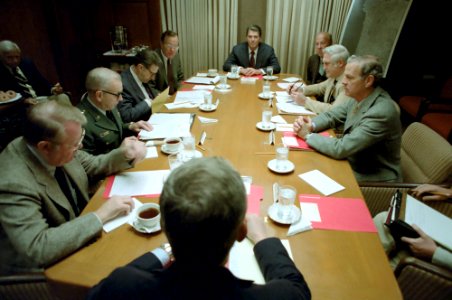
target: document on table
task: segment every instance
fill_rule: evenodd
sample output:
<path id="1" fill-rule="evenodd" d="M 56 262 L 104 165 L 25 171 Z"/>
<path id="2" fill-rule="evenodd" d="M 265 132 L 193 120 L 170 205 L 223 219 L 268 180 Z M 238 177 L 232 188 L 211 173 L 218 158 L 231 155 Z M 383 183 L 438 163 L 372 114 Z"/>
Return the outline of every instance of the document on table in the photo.
<path id="1" fill-rule="evenodd" d="M 219 83 L 220 78 L 219 76 L 213 77 L 215 78 L 205 77 L 200 77 L 194 76 L 185 81 L 186 83 L 199 84 L 208 84 L 206 85 L 216 84 L 218 81 Z"/>
<path id="2" fill-rule="evenodd" d="M 108 194 L 109 197 L 113 195 L 141 196 L 157 196 L 161 193 L 163 186 L 164 181 L 170 173 L 170 170 L 156 170 L 154 171 L 149 171 L 127 172 L 122 173 L 115 176 L 112 184 L 111 189 Z"/>
<path id="3" fill-rule="evenodd" d="M 318 170 L 314 170 L 298 175 L 300 178 L 312 186 L 320 192 L 326 196 L 327 196 L 342 190 L 346 188 L 344 187 L 323 173 Z"/>
<path id="4" fill-rule="evenodd" d="M 204 103 L 204 96 L 205 92 L 201 90 L 194 90 L 190 91 L 179 91 L 176 93 L 176 97 L 173 104 L 190 103 L 195 103 L 200 104 Z"/>
<path id="5" fill-rule="evenodd" d="M 228 266 L 231 272 L 237 277 L 242 279 L 251 280 L 258 284 L 264 284 L 265 280 L 256 260 L 253 250 L 254 245 L 246 238 L 241 242 L 235 242 L 230 252 Z M 293 258 L 289 242 L 288 240 L 281 240 L 288 253 L 293 261 Z"/>
<path id="6" fill-rule="evenodd" d="M 303 106 L 295 104 L 291 102 L 285 102 L 287 103 L 279 102 L 277 103 L 276 103 L 278 110 L 279 113 L 282 114 L 304 115 L 317 115 L 313 112 L 308 110 Z"/>
<path id="7" fill-rule="evenodd" d="M 437 242 L 452 251 L 452 236 L 448 230 L 452 228 L 452 219 L 448 217 L 409 195 L 407 195 L 406 200 L 405 216 L 404 221 L 411 225 L 415 224 L 423 230 L 428 235 Z"/>
<path id="8" fill-rule="evenodd" d="M 189 113 L 157 113 L 152 115 L 148 122 L 153 126 L 153 130 L 149 131 L 141 130 L 139 134 L 140 139 L 144 140 L 155 139 L 162 139 L 168 137 L 184 137 L 190 135 L 190 128 L 193 121 L 194 115 Z"/>

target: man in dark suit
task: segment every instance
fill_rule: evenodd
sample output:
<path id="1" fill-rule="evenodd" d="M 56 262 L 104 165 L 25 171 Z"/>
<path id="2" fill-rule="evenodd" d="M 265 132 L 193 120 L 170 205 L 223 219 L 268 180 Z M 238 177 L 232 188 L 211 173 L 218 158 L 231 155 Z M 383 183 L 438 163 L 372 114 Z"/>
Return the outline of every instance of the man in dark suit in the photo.
<path id="1" fill-rule="evenodd" d="M 64 93 L 62 86 L 58 83 L 53 86 L 45 79 L 30 59 L 23 59 L 21 56 L 21 50 L 17 44 L 8 40 L 2 40 L 0 44 L 0 90 L 6 91 L 11 90 L 21 94 L 25 99 L 26 103 L 35 104 L 36 102 L 35 98 L 43 96 L 59 101 L 66 104 L 71 104 L 69 98 Z"/>
<path id="2" fill-rule="evenodd" d="M 239 66 L 239 73 L 240 73 L 246 76 L 267 74 L 265 68 L 272 65 L 274 74 L 280 73 L 281 69 L 273 48 L 267 44 L 261 42 L 262 29 L 257 25 L 252 25 L 247 28 L 247 41 L 234 46 L 223 66 L 223 70 L 227 72 L 231 71 L 231 66 L 235 65 Z"/>
<path id="3" fill-rule="evenodd" d="M 121 118 L 117 106 L 122 99 L 122 93 L 123 89 L 120 75 L 112 70 L 105 68 L 95 68 L 88 73 L 86 80 L 86 85 L 87 93 L 83 94 L 81 102 L 77 106 L 84 114 L 88 121 L 85 127 L 86 131 L 83 142 L 84 146 L 83 150 L 92 154 L 102 154 L 107 153 L 119 147 L 125 137 L 130 136 L 138 149 L 142 151 L 146 152 L 145 145 L 136 139 L 133 135 L 137 133 L 142 129 L 150 131 L 152 127 L 149 123 L 141 120 L 137 122 L 124 123 Z"/>
<path id="4" fill-rule="evenodd" d="M 179 42 L 177 33 L 169 30 L 162 33 L 160 43 L 160 49 L 156 49 L 155 51 L 159 56 L 161 61 L 159 63 L 159 69 L 154 82 L 154 86 L 158 91 L 163 91 L 169 86 L 169 94 L 172 95 L 179 89 L 181 82 L 184 78 L 180 57 L 178 52 L 179 48 Z"/>
<path id="5" fill-rule="evenodd" d="M 133 207 L 132 197 L 120 196 L 113 196 L 95 211 L 79 215 L 89 200 L 89 188 L 96 184 L 96 180 L 129 168 L 142 159 L 142 154 L 127 140 L 117 149 L 105 155 L 94 156 L 79 150 L 82 146 L 82 142 L 84 131 L 82 127 L 87 120 L 78 109 L 72 106 L 62 105 L 53 100 L 33 105 L 27 114 L 25 135 L 12 141 L 0 155 L 0 214 L 0 274 L 8 274 L 22 272 L 40 271 L 78 249 L 100 235 L 104 223 L 120 215 L 129 213 Z"/>
<path id="6" fill-rule="evenodd" d="M 383 76 L 383 67 L 375 56 L 351 56 L 347 61 L 342 82 L 345 95 L 354 99 L 334 107 L 330 110 L 319 115 L 311 120 L 306 117 L 299 117 L 294 124 L 294 131 L 313 148 L 322 153 L 335 159 L 347 159 L 351 166 L 358 181 L 391 182 L 396 182 L 401 180 L 400 157 L 401 138 L 402 132 L 398 105 L 393 101 L 388 93 L 378 85 Z M 343 126 L 343 136 L 339 138 L 326 137 L 316 133 L 332 128 L 337 128 Z"/>
<path id="7" fill-rule="evenodd" d="M 161 224 L 170 244 L 147 253 L 127 265 L 116 270 L 91 290 L 88 299 L 250 299 L 310 299 L 310 291 L 302 275 L 298 270 L 279 239 L 270 236 L 262 219 L 255 215 L 245 218 L 246 208 L 246 191 L 241 177 L 226 160 L 216 157 L 192 159 L 178 168 L 176 172 L 172 172 L 166 181 L 160 198 L 161 216 Z M 224 266 L 227 260 L 229 251 L 235 241 L 242 241 L 247 236 L 255 244 L 254 248 L 255 256 L 267 283 L 263 285 L 256 285 L 251 281 L 238 279 Z"/>
<path id="8" fill-rule="evenodd" d="M 136 122 L 140 120 L 148 120 L 152 113 L 152 100 L 158 95 L 159 91 L 151 87 L 149 81 L 154 80 L 159 68 L 159 63 L 160 59 L 157 54 L 149 49 L 145 49 L 138 52 L 134 58 L 134 63 L 126 70 L 121 73 L 121 77 L 123 86 L 123 100 L 118 103 L 118 109 L 124 122 Z"/>
<path id="9" fill-rule="evenodd" d="M 323 49 L 331 45 L 332 45 L 332 37 L 330 33 L 326 32 L 319 32 L 316 37 L 315 50 L 315 54 L 309 57 L 307 67 L 307 75 L 306 84 L 314 84 L 319 83 L 326 80 L 327 77 L 323 68 L 322 60 L 323 56 Z"/>

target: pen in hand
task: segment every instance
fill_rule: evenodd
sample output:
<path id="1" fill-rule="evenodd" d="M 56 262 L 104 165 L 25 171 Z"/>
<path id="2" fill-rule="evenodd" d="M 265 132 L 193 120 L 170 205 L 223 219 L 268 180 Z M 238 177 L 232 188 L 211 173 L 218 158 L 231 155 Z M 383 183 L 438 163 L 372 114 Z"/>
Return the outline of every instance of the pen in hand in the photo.
<path id="1" fill-rule="evenodd" d="M 289 94 L 290 94 L 294 91 L 298 90 L 298 88 L 299 88 L 304 85 L 303 84 L 301 81 L 295 81 L 297 82 L 295 82 L 290 86 L 289 90 Z M 300 83 L 301 82 L 301 84 L 297 86 L 295 85 L 298 83 Z"/>

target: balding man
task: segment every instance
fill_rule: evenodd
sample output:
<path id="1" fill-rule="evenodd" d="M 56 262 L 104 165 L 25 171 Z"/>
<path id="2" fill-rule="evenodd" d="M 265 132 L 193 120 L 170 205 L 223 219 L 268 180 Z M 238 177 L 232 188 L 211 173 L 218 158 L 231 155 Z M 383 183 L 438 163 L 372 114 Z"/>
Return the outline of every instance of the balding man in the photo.
<path id="1" fill-rule="evenodd" d="M 307 67 L 307 75 L 306 84 L 315 84 L 323 81 L 327 79 L 322 63 L 323 55 L 323 49 L 331 45 L 332 45 L 332 37 L 330 33 L 326 32 L 321 32 L 317 34 L 315 44 L 315 54 L 309 57 Z"/>
<path id="2" fill-rule="evenodd" d="M 27 115 L 25 135 L 12 141 L 0 155 L 0 209 L 0 273 L 5 274 L 24 272 L 39 271 L 75 251 L 101 234 L 103 224 L 119 215 L 129 213 L 133 207 L 132 197 L 120 196 L 113 196 L 93 212 L 79 215 L 89 200 L 89 188 L 96 184 L 94 178 L 102 178 L 131 167 L 143 158 L 142 154 L 126 139 L 119 148 L 106 155 L 94 156 L 79 150 L 82 146 L 84 131 L 82 127 L 86 122 L 86 118 L 76 107 L 60 104 L 54 100 L 33 105 Z"/>
<path id="3" fill-rule="evenodd" d="M 85 151 L 94 154 L 103 154 L 119 147 L 125 137 L 134 135 L 142 129 L 150 131 L 153 129 L 150 124 L 141 120 L 137 122 L 124 123 L 117 108 L 118 103 L 122 100 L 123 85 L 119 74 L 107 68 L 95 68 L 88 73 L 85 84 L 87 91 L 82 97 L 78 107 L 84 114 L 88 121 L 85 128 L 86 132 L 83 142 Z M 145 152 L 145 144 L 133 137 L 134 142 L 139 149 Z"/>

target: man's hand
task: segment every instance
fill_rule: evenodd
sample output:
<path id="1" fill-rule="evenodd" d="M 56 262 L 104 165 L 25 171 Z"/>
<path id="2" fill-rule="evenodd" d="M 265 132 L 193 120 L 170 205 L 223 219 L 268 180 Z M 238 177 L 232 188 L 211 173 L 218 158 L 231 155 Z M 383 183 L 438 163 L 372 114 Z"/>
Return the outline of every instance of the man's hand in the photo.
<path id="1" fill-rule="evenodd" d="M 413 238 L 403 237 L 400 239 L 404 242 L 408 243 L 409 247 L 415 257 L 424 258 L 431 260 L 432 257 L 437 247 L 436 243 L 424 232 L 420 228 L 413 224 L 412 227 L 417 231 L 420 236 L 419 238 Z"/>
<path id="2" fill-rule="evenodd" d="M 413 196 L 417 198 L 421 199 L 424 201 L 442 201 L 452 197 L 452 190 L 435 185 L 429 184 L 422 184 L 411 191 Z"/>
<path id="3" fill-rule="evenodd" d="M 292 91 L 290 95 L 291 97 L 294 101 L 296 103 L 299 105 L 305 106 L 306 102 L 306 96 L 301 92 L 296 91 Z"/>
<path id="4" fill-rule="evenodd" d="M 253 214 L 248 214 L 250 215 L 246 215 L 247 233 L 247 237 L 255 244 L 256 244 L 260 241 L 269 237 L 274 236 L 274 231 L 267 227 L 262 218 L 258 216 Z"/>
<path id="5" fill-rule="evenodd" d="M 262 74 L 261 70 L 257 69 L 255 69 L 250 67 L 248 68 L 240 68 L 240 73 L 246 76 L 261 75 L 263 75 Z"/>
<path id="6" fill-rule="evenodd" d="M 51 89 L 51 93 L 54 95 L 58 95 L 63 93 L 64 91 L 63 87 L 59 84 L 61 83 L 56 83 Z"/>
<path id="7" fill-rule="evenodd" d="M 130 123 L 129 128 L 129 130 L 136 132 L 138 132 L 142 129 L 146 130 L 147 131 L 152 131 L 153 128 L 152 125 L 145 121 L 141 120 L 137 122 L 134 122 Z"/>
<path id="8" fill-rule="evenodd" d="M 34 105 L 38 103 L 38 101 L 34 98 L 28 97 L 30 98 L 26 98 L 24 101 L 25 104 L 30 105 Z"/>
<path id="9" fill-rule="evenodd" d="M 295 120 L 293 126 L 294 131 L 298 136 L 304 140 L 306 139 L 307 134 L 311 133 L 312 129 L 312 123 L 311 118 L 303 116 L 305 117 L 300 117 Z"/>
<path id="10" fill-rule="evenodd" d="M 132 165 L 134 165 L 145 158 L 147 150 L 145 143 L 144 143 L 140 141 L 135 137 L 128 137 L 123 140 L 123 141 L 120 147 L 123 153 L 125 158 L 132 161 Z"/>
<path id="11" fill-rule="evenodd" d="M 128 214 L 133 210 L 134 206 L 133 199 L 129 196 L 112 196 L 98 209 L 95 212 L 104 225 L 108 221 L 113 219 L 119 216 Z"/>

